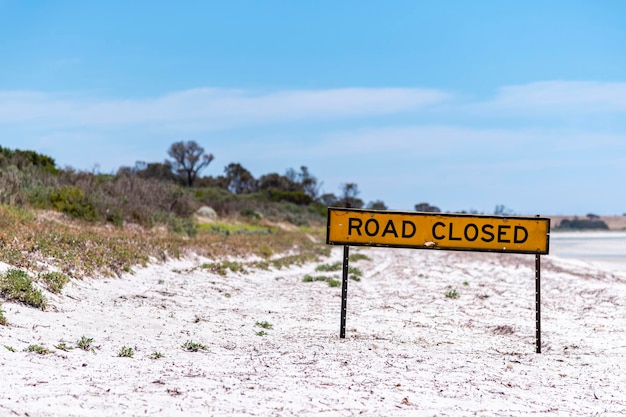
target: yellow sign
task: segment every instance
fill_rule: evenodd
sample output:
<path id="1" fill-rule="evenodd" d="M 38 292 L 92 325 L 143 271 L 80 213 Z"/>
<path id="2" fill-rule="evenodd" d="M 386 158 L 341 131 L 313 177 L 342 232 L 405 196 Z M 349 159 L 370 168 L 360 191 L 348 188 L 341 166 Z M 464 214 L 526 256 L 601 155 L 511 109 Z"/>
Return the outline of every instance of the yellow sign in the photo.
<path id="1" fill-rule="evenodd" d="M 355 246 L 377 246 L 476 251 L 483 251 L 537 254 L 549 254 L 549 242 L 550 219 L 537 217 L 510 217 L 411 212 L 400 212 L 328 208 L 327 243 Z"/>

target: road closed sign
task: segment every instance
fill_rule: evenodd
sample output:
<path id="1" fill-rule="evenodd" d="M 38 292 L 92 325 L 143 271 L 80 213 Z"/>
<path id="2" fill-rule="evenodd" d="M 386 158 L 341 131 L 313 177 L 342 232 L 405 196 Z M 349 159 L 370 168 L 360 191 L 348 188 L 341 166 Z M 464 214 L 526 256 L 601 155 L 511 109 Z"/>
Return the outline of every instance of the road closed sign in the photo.
<path id="1" fill-rule="evenodd" d="M 376 246 L 433 249 L 500 252 L 534 254 L 549 254 L 549 242 L 550 219 L 538 217 L 498 216 L 483 216 L 456 214 L 382 211 L 333 208 L 328 208 L 327 243 L 356 246 Z"/>

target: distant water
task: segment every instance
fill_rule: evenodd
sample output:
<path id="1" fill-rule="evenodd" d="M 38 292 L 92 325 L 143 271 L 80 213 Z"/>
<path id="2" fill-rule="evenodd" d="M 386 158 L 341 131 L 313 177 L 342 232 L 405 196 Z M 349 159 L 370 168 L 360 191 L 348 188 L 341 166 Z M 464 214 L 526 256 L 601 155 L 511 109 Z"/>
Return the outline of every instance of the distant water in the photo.
<path id="1" fill-rule="evenodd" d="M 550 236 L 550 255 L 555 255 L 561 257 L 578 259 L 619 269 L 626 270 L 626 232 L 604 232 L 552 232 Z"/>

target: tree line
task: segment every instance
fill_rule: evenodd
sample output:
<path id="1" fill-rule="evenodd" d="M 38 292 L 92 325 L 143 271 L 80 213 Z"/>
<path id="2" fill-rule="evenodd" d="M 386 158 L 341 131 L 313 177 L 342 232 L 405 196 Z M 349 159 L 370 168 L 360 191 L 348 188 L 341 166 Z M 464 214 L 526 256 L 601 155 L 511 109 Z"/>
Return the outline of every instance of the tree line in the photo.
<path id="1" fill-rule="evenodd" d="M 171 144 L 167 151 L 169 157 L 162 162 L 136 162 L 133 167 L 122 166 L 113 174 L 78 171 L 70 167 L 59 169 L 53 158 L 33 151 L 13 150 L 0 146 L 0 203 L 56 210 L 84 220 L 110 222 L 116 224 L 128 221 L 148 226 L 166 223 L 177 223 L 180 218 L 188 218 L 202 205 L 212 206 L 220 215 L 233 216 L 245 215 L 264 216 L 277 220 L 300 224 L 323 221 L 328 206 L 388 210 L 387 205 L 381 199 L 366 203 L 361 199 L 358 184 L 349 182 L 341 184 L 337 194 L 321 192 L 322 184 L 305 165 L 298 169 L 288 168 L 284 174 L 273 172 L 255 178 L 250 171 L 239 163 L 229 163 L 220 176 L 203 176 L 202 172 L 216 159 L 195 141 L 179 141 Z M 422 212 L 441 212 L 439 207 L 423 202 L 415 205 L 414 210 Z M 496 209 L 496 214 L 507 215 L 512 212 L 500 204 Z"/>

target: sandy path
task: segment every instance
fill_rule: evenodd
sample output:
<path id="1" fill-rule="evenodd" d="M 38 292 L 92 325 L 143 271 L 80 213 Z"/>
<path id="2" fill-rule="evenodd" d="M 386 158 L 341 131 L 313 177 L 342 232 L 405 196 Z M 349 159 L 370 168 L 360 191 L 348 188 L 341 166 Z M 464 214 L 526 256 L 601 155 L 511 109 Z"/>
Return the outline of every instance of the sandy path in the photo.
<path id="1" fill-rule="evenodd" d="M 572 415 L 625 415 L 626 403 L 626 274 L 599 270 L 579 262 L 548 257 L 543 261 L 543 355 L 534 354 L 534 260 L 532 256 L 379 249 L 357 249 L 372 259 L 353 263 L 365 272 L 361 282 L 350 281 L 347 339 L 339 340 L 340 288 L 331 288 L 325 282 L 303 283 L 302 276 L 313 271 L 316 264 L 274 271 L 214 275 L 200 268 L 201 259 L 154 265 L 118 279 L 95 279 L 71 283 L 60 297 L 50 296 L 52 311 L 45 312 L 5 302 L 5 315 L 12 325 L 1 329 L 1 344 L 16 349 L 16 353 L 0 347 L 3 381 L 0 387 L 0 415 L 39 416 L 239 415 L 260 416 L 318 415 L 341 416 L 364 415 Z M 62 341 L 72 346 L 83 336 L 94 338 L 94 352 L 75 349 L 67 352 L 52 348 Z M 50 355 L 22 352 L 30 344 L 41 344 L 54 351 Z M 208 346 L 206 351 L 186 352 L 180 346 L 189 340 Z M 123 345 L 135 348 L 134 359 L 116 356 Z M 266 336 L 257 336 L 262 321 L 272 324 Z M 457 299 L 445 298 L 444 293 L 455 288 L 461 296 Z M 342 248 L 335 248 L 329 263 L 340 260 Z M 162 359 L 149 359 L 152 352 L 163 353 Z"/>

